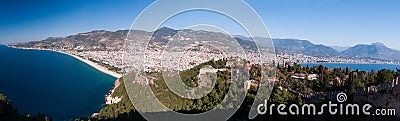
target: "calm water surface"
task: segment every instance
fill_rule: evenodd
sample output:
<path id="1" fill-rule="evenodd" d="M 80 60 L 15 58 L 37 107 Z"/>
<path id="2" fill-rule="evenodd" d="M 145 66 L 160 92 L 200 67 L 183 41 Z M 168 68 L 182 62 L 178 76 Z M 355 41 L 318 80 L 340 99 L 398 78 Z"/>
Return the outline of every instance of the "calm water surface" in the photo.
<path id="1" fill-rule="evenodd" d="M 85 116 L 89 116 L 94 112 L 98 111 L 104 102 L 104 94 L 113 86 L 113 82 L 116 78 L 103 73 L 76 59 L 67 55 L 55 52 L 34 50 L 23 50 L 10 48 L 0 45 L 0 93 L 6 94 L 10 100 L 14 103 L 14 107 L 18 108 L 20 113 L 27 113 L 36 115 L 39 112 L 43 113 L 57 121 L 62 120 L 68 120 Z"/>
<path id="2" fill-rule="evenodd" d="M 299 64 L 304 67 L 308 65 L 310 67 L 316 66 L 323 65 L 330 68 L 345 68 L 347 67 L 352 70 L 357 70 L 357 69 L 361 71 L 371 71 L 373 70 L 378 71 L 384 69 L 388 69 L 396 71 L 397 68 L 400 69 L 400 65 L 392 64 L 354 64 L 336 63 L 320 63 L 316 64 L 312 63 L 314 64 Z"/>

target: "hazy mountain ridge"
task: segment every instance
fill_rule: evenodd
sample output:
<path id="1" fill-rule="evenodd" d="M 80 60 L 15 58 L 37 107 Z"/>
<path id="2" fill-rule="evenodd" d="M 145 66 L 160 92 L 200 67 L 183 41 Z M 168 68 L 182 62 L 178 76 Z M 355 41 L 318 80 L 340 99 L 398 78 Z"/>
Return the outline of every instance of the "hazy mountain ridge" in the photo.
<path id="1" fill-rule="evenodd" d="M 393 49 L 389 48 L 382 43 L 377 42 L 369 45 L 365 44 L 359 44 L 355 46 L 351 47 L 343 47 L 335 46 L 331 47 L 319 44 L 319 45 L 313 43 L 307 40 L 291 39 L 273 39 L 274 45 L 276 50 L 285 52 L 294 53 L 298 53 L 315 56 L 320 57 L 336 57 L 357 58 L 372 59 L 379 60 L 400 61 L 400 51 Z M 253 41 L 250 39 L 243 39 L 243 36 L 237 36 L 240 40 L 244 40 Z"/>
<path id="2" fill-rule="evenodd" d="M 333 49 L 333 48 L 322 45 L 316 45 L 307 40 L 291 39 L 273 39 L 274 45 L 276 50 L 284 51 L 289 52 L 295 53 L 299 53 L 316 56 L 338 56 L 339 54 L 340 53 Z"/>
<path id="3" fill-rule="evenodd" d="M 369 45 L 364 44 L 360 44 L 350 48 L 342 52 L 342 54 L 343 56 L 352 57 L 369 58 L 376 59 L 388 60 L 399 61 L 400 59 L 400 51 L 388 48 L 384 44 L 380 43 L 373 43 Z"/>
<path id="4" fill-rule="evenodd" d="M 113 32 L 102 30 L 98 30 L 94 31 L 85 33 L 80 33 L 75 35 L 71 35 L 66 37 L 51 37 L 44 39 L 46 40 L 39 41 L 35 41 L 24 43 L 16 44 L 15 46 L 19 47 L 40 48 L 49 49 L 51 48 L 64 49 L 68 48 L 76 50 L 118 50 L 118 49 L 123 47 L 123 43 L 128 32 L 128 30 L 121 30 Z"/>
<path id="5" fill-rule="evenodd" d="M 293 39 L 273 39 L 275 50 L 291 53 L 298 53 L 320 57 L 351 57 L 386 60 L 400 61 L 400 51 L 388 48 L 383 43 L 374 43 L 370 45 L 360 44 L 345 50 L 343 49 L 348 47 L 338 48 L 315 44 L 307 40 Z M 17 44 L 14 46 L 24 47 L 56 49 L 67 49 L 79 51 L 97 51 L 101 50 L 114 51 L 122 50 L 126 36 L 129 30 L 121 30 L 113 32 L 102 30 L 98 30 L 90 32 L 77 34 L 65 37 L 50 37 L 44 40 Z M 151 38 L 150 43 L 155 42 L 160 42 L 165 44 L 172 39 L 175 34 L 179 32 L 184 35 L 189 34 L 193 37 L 198 37 L 206 35 L 212 37 L 209 39 L 220 39 L 221 33 L 208 31 L 182 30 L 176 30 L 164 27 L 153 32 L 149 32 L 138 30 L 133 30 L 134 38 Z M 252 49 L 256 48 L 254 41 L 250 38 L 238 35 L 234 35 L 233 38 L 236 39 L 241 46 L 246 49 Z M 342 49 L 342 52 L 339 50 Z"/>
<path id="6" fill-rule="evenodd" d="M 352 47 L 350 46 L 328 46 L 334 49 L 339 52 L 342 52 Z"/>

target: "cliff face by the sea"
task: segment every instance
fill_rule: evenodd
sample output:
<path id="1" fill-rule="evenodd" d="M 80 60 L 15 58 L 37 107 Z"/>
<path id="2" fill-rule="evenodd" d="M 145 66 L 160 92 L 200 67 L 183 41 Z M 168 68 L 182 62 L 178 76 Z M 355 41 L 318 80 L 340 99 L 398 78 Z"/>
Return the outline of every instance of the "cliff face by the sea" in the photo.
<path id="1" fill-rule="evenodd" d="M 114 86 L 105 96 L 105 104 L 108 105 L 114 104 L 120 102 L 122 98 L 123 97 L 113 96 L 114 91 L 115 93 L 116 87 L 117 89 L 120 85 L 120 80 L 122 79 L 118 79 L 114 82 Z"/>

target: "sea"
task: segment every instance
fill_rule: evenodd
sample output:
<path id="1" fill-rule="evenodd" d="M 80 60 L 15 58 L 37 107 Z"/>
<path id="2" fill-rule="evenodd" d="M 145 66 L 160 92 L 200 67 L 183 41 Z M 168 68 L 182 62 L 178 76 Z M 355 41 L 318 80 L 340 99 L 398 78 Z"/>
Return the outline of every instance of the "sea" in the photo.
<path id="1" fill-rule="evenodd" d="M 12 101 L 15 108 L 18 108 L 18 111 L 23 114 L 28 113 L 34 115 L 38 113 L 42 113 L 56 121 L 71 120 L 76 118 L 89 116 L 93 113 L 98 112 L 102 107 L 104 103 L 104 95 L 111 89 L 116 78 L 103 73 L 88 65 L 68 55 L 56 52 L 43 50 L 26 50 L 10 48 L 6 46 L 0 45 L 0 93 L 4 94 Z"/>
<path id="2" fill-rule="evenodd" d="M 400 69 L 400 65 L 396 64 L 356 64 L 338 63 L 308 63 L 304 64 L 299 64 L 302 66 L 306 67 L 308 65 L 309 67 L 318 66 L 322 65 L 327 67 L 330 68 L 342 68 L 342 69 L 347 67 L 351 70 L 367 71 L 370 72 L 373 70 L 378 71 L 383 69 L 387 69 L 395 71 L 397 71 L 397 69 Z"/>

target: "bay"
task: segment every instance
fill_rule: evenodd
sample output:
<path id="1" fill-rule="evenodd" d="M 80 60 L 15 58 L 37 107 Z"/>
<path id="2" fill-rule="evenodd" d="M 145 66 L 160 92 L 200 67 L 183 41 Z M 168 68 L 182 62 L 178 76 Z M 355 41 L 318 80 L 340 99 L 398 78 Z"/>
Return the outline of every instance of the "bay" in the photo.
<path id="1" fill-rule="evenodd" d="M 68 55 L 52 51 L 15 49 L 0 45 L 0 93 L 4 94 L 14 103 L 14 107 L 18 108 L 20 113 L 27 113 L 35 115 L 40 112 L 50 117 L 55 121 L 68 120 L 76 118 L 89 116 L 93 113 L 99 111 L 104 103 L 104 96 L 113 85 L 113 83 L 116 78 L 103 73 L 80 61 Z"/>
<path id="2" fill-rule="evenodd" d="M 310 67 L 322 65 L 327 67 L 330 68 L 345 68 L 347 67 L 352 70 L 356 70 L 358 69 L 360 71 L 371 71 L 373 70 L 378 71 L 383 69 L 387 69 L 395 71 L 397 71 L 396 68 L 400 69 L 400 65 L 394 64 L 357 64 L 339 63 L 304 63 L 299 65 L 306 67 L 308 65 Z"/>

